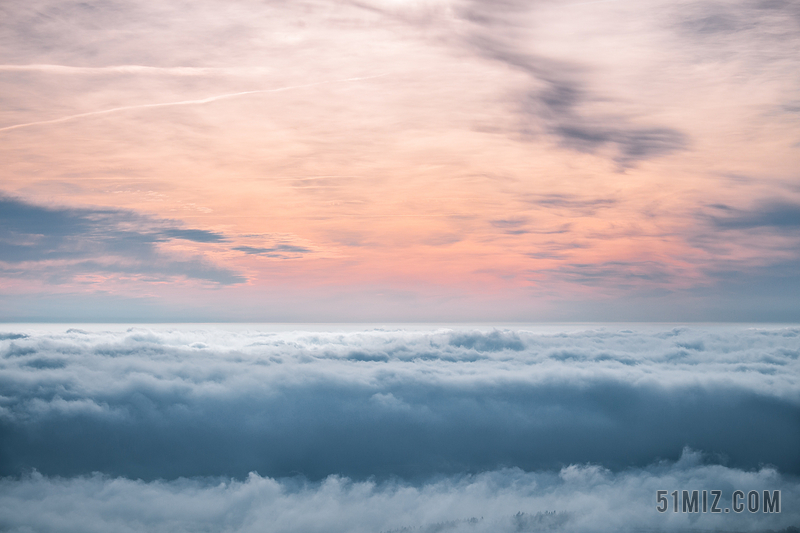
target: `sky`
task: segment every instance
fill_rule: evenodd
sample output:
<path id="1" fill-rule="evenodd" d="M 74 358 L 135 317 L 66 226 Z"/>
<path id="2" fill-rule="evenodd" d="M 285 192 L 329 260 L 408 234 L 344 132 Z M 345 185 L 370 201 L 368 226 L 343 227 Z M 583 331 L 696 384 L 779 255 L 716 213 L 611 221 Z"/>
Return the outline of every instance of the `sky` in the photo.
<path id="1" fill-rule="evenodd" d="M 241 322 L 454 321 L 799 321 L 800 310 L 800 5 L 784 0 L 680 1 L 357 0 L 351 1 L 27 1 L 0 5 L 0 321 L 237 321 Z"/>

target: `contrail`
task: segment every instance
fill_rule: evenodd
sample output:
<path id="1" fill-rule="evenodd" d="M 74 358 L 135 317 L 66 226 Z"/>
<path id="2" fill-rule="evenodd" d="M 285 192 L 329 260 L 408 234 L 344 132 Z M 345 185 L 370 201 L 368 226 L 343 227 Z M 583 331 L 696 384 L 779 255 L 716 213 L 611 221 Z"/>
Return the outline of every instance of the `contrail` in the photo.
<path id="1" fill-rule="evenodd" d="M 300 85 L 269 89 L 258 90 L 224 94 L 196 100 L 189 100 L 173 102 L 132 105 L 71 115 L 49 120 L 38 121 L 8 126 L 0 128 L 0 132 L 3 132 L 38 125 L 52 124 L 64 122 L 80 118 L 134 109 L 152 108 L 173 106 L 203 104 L 219 100 L 253 94 L 278 92 L 314 86 L 323 84 L 356 81 L 378 78 L 387 75 L 388 73 L 373 76 L 316 82 Z"/>
<path id="2" fill-rule="evenodd" d="M 246 75 L 272 73 L 273 69 L 261 67 L 238 67 L 228 68 L 206 67 L 157 67 L 137 65 L 122 65 L 98 67 L 80 67 L 52 64 L 27 64 L 23 65 L 4 64 L 0 66 L 0 72 L 38 72 L 56 74 L 94 74 L 109 73 L 132 74 L 154 74 L 184 76 L 201 76 L 213 74 Z"/>

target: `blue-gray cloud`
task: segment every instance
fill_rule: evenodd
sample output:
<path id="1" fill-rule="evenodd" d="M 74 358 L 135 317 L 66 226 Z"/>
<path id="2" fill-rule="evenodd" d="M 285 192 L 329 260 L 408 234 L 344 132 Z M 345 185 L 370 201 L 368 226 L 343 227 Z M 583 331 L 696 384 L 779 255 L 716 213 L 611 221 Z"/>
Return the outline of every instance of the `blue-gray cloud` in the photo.
<path id="1" fill-rule="evenodd" d="M 334 475 L 315 483 L 300 478 L 276 479 L 252 473 L 243 480 L 224 478 L 188 479 L 146 482 L 98 475 L 54 479 L 35 473 L 16 479 L 0 479 L 0 523 L 5 531 L 20 533 L 27 531 L 102 533 L 123 529 L 129 532 L 199 532 L 212 531 L 304 533 L 501 533 L 544 532 L 607 533 L 619 531 L 660 531 L 671 533 L 690 531 L 735 531 L 751 533 L 796 533 L 800 512 L 793 504 L 800 496 L 798 481 L 767 468 L 751 471 L 704 464 L 702 454 L 686 448 L 679 460 L 616 473 L 592 464 L 575 464 L 551 471 L 524 472 L 518 469 L 501 469 L 473 475 L 447 476 L 425 483 L 358 481 Z M 733 490 L 781 492 L 781 513 L 671 513 L 655 511 L 657 490 L 722 490 L 719 508 L 730 508 Z"/>
<path id="2" fill-rule="evenodd" d="M 713 41 L 718 45 L 730 45 L 724 38 L 729 36 L 742 38 L 745 33 L 757 44 L 761 41 L 775 43 L 777 40 L 800 36 L 800 8 L 795 2 L 784 0 L 742 0 L 735 2 L 700 1 L 679 10 L 680 14 L 677 18 L 677 26 L 687 36 L 705 41 Z"/>
<path id="3" fill-rule="evenodd" d="M 313 251 L 306 247 L 288 244 L 278 244 L 268 247 L 260 247 L 244 246 L 234 247 L 233 250 L 241 251 L 247 254 L 258 255 L 275 258 L 285 258 L 302 254 L 309 253 Z"/>
<path id="4" fill-rule="evenodd" d="M 673 274 L 659 262 L 649 261 L 608 261 L 600 263 L 564 263 L 556 269 L 540 269 L 535 273 L 547 273 L 555 278 L 590 286 L 614 287 L 620 289 L 630 288 L 642 281 L 667 283 L 673 279 Z M 653 290 L 651 286 L 644 290 Z"/>
<path id="5" fill-rule="evenodd" d="M 490 222 L 492 226 L 503 229 L 515 229 L 525 225 L 527 223 L 527 219 L 521 218 L 507 218 L 505 219 L 501 219 L 491 220 Z"/>
<path id="6" fill-rule="evenodd" d="M 5 328 L 1 342 L 0 475 L 19 475 L 34 469 L 48 475 L 74 476 L 96 472 L 148 480 L 186 476 L 245 476 L 251 471 L 278 477 L 300 474 L 316 480 L 335 474 L 361 479 L 399 477 L 410 480 L 511 467 L 540 471 L 589 462 L 617 471 L 679 457 L 684 446 L 702 450 L 736 468 L 752 469 L 768 463 L 785 473 L 800 475 L 800 401 L 795 383 L 799 374 L 800 332 L 797 328 L 753 329 L 725 327 L 692 329 L 646 328 L 639 330 L 506 331 L 502 330 L 376 331 L 344 333 L 195 330 L 49 333 Z"/>
<path id="7" fill-rule="evenodd" d="M 499 3 L 474 0 L 465 3 L 461 9 L 462 16 L 473 24 L 473 31 L 467 39 L 469 46 L 488 58 L 502 62 L 529 75 L 537 88 L 526 92 L 515 105 L 521 117 L 523 133 L 534 133 L 543 125 L 546 132 L 555 137 L 562 146 L 577 151 L 592 153 L 608 146 L 615 150 L 614 160 L 623 168 L 631 167 L 639 162 L 686 149 L 689 145 L 689 137 L 682 131 L 662 125 L 644 126 L 636 125 L 626 117 L 609 115 L 594 116 L 586 112 L 587 105 L 601 98 L 591 93 L 577 65 L 551 59 L 528 51 L 526 39 L 517 34 L 520 29 L 518 18 L 532 7 L 530 3 L 514 1 Z"/>
<path id="8" fill-rule="evenodd" d="M 577 195 L 565 194 L 539 194 L 535 195 L 531 195 L 525 200 L 532 204 L 549 208 L 560 208 L 574 210 L 586 215 L 592 215 L 597 209 L 610 207 L 616 204 L 617 200 L 610 198 L 588 198 Z"/>
<path id="9" fill-rule="evenodd" d="M 587 121 L 578 116 L 566 115 L 550 130 L 560 137 L 562 145 L 580 151 L 591 153 L 606 145 L 616 146 L 618 153 L 615 160 L 624 166 L 629 166 L 636 162 L 662 156 L 686 148 L 688 141 L 686 135 L 674 129 L 665 127 L 647 128 L 637 128 L 621 123 L 611 123 Z"/>
<path id="10" fill-rule="evenodd" d="M 145 216 L 132 211 L 116 209 L 52 207 L 33 204 L 17 198 L 0 196 L 0 259 L 6 266 L 2 269 L 6 275 L 34 275 L 47 276 L 54 280 L 68 279 L 79 273 L 96 272 L 152 275 L 158 278 L 182 276 L 227 284 L 242 282 L 246 279 L 237 273 L 214 265 L 198 257 L 184 258 L 174 257 L 158 250 L 158 243 L 179 239 L 203 243 L 221 243 L 227 241 L 221 233 L 184 227 L 176 221 Z M 56 269 L 50 269 L 43 263 L 54 260 L 67 261 Z M 41 271 L 30 264 L 43 264 Z M 16 266 L 25 262 L 25 269 Z"/>
<path id="11" fill-rule="evenodd" d="M 747 210 L 736 209 L 723 205 L 714 206 L 718 213 L 709 217 L 715 227 L 722 229 L 742 229 L 769 228 L 790 231 L 800 227 L 800 204 L 790 201 L 773 199 L 761 201 L 754 208 Z"/>
<path id="12" fill-rule="evenodd" d="M 525 227 L 528 222 L 527 218 L 505 218 L 503 219 L 497 219 L 488 221 L 494 227 L 503 230 L 504 233 L 512 235 L 517 235 L 529 233 L 529 230 Z"/>
<path id="13" fill-rule="evenodd" d="M 166 229 L 160 233 L 165 237 L 206 243 L 213 242 L 223 242 L 226 240 L 222 234 L 205 230 L 191 229 Z"/>
<path id="14" fill-rule="evenodd" d="M 800 464 L 800 399 L 796 385 L 800 370 L 800 329 L 727 327 L 551 328 L 503 330 L 456 329 L 280 332 L 263 329 L 176 328 L 116 330 L 4 327 L 0 332 L 0 473 L 0 528 L 6 531 L 103 532 L 124 526 L 126 531 L 438 532 L 505 533 L 528 531 L 582 532 L 710 530 L 797 533 Z M 662 490 L 724 490 L 722 507 L 729 507 L 733 490 L 782 491 L 782 513 L 657 513 L 655 493 Z"/>

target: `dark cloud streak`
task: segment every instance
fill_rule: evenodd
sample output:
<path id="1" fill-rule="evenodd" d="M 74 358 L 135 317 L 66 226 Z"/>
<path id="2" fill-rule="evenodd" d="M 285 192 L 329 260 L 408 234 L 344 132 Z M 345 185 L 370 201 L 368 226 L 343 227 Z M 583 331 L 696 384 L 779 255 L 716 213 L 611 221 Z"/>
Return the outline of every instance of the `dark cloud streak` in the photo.
<path id="1" fill-rule="evenodd" d="M 726 212 L 725 216 L 709 216 L 715 228 L 728 230 L 743 229 L 770 228 L 785 231 L 800 227 L 800 204 L 784 200 L 777 200 L 773 199 L 760 202 L 753 208 L 749 210 L 743 210 L 733 209 L 727 206 L 713 206 Z"/>
<path id="2" fill-rule="evenodd" d="M 612 146 L 617 152 L 613 159 L 623 168 L 633 166 L 638 162 L 669 154 L 687 148 L 689 144 L 688 136 L 677 129 L 661 126 L 640 126 L 621 116 L 593 116 L 585 111 L 595 97 L 587 89 L 579 66 L 557 61 L 525 51 L 522 38 L 514 35 L 520 27 L 512 20 L 529 9 L 527 2 L 507 2 L 502 4 L 474 1 L 468 3 L 463 12 L 464 17 L 473 22 L 475 30 L 468 38 L 469 44 L 485 56 L 526 72 L 537 88 L 530 90 L 518 103 L 524 124 L 523 129 L 535 133 L 528 124 L 544 123 L 546 132 L 557 137 L 562 146 L 581 152 L 593 153 L 606 146 Z"/>
<path id="3" fill-rule="evenodd" d="M 97 272 L 143 274 L 158 276 L 185 276 L 224 284 L 239 283 L 246 280 L 241 276 L 229 270 L 215 266 L 198 257 L 180 258 L 160 251 L 156 244 L 178 239 L 201 243 L 221 243 L 227 240 L 222 234 L 205 230 L 184 228 L 176 221 L 145 216 L 131 211 L 118 209 L 49 207 L 32 204 L 17 198 L 0 196 L 0 260 L 9 265 L 3 272 L 13 275 L 19 270 L 10 266 L 22 263 L 38 263 L 47 271 L 47 261 L 68 261 L 69 265 L 63 265 L 53 272 L 58 276 L 67 277 L 84 272 Z"/>
<path id="4" fill-rule="evenodd" d="M 288 244 L 278 244 L 268 247 L 263 247 L 241 246 L 235 247 L 232 249 L 252 255 L 260 255 L 275 258 L 284 258 L 291 257 L 286 254 L 304 254 L 313 252 L 309 248 Z"/>

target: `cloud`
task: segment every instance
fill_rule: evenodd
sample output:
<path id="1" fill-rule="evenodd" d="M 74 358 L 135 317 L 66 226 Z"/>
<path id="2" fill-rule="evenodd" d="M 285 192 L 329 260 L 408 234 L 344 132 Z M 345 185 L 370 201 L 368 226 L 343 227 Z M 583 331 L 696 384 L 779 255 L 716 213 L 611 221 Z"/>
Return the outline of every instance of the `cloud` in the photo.
<path id="1" fill-rule="evenodd" d="M 531 195 L 528 201 L 533 204 L 554 208 L 564 208 L 587 212 L 587 214 L 592 214 L 596 209 L 610 207 L 616 204 L 618 200 L 606 198 L 586 198 L 576 195 L 562 194 Z"/>
<path id="2" fill-rule="evenodd" d="M 0 195 L 0 260 L 7 265 L 3 270 L 7 275 L 43 270 L 60 279 L 72 277 L 81 273 L 116 273 L 149 275 L 159 277 L 182 276 L 225 284 L 240 283 L 245 279 L 235 272 L 213 265 L 198 257 L 178 257 L 159 250 L 158 244 L 177 239 L 200 243 L 222 243 L 227 240 L 222 234 L 206 230 L 181 227 L 176 221 L 145 216 L 131 211 L 119 209 L 48 207 L 29 203 L 17 198 Z M 58 267 L 51 269 L 52 262 L 59 262 Z M 14 265 L 24 265 L 23 271 Z"/>
<path id="3" fill-rule="evenodd" d="M 530 91 L 521 105 L 521 112 L 532 122 L 544 119 L 548 132 L 558 138 L 561 145 L 577 151 L 593 153 L 606 146 L 611 146 L 616 150 L 615 161 L 623 167 L 632 166 L 636 163 L 685 149 L 688 145 L 688 136 L 675 129 L 661 126 L 655 127 L 636 126 L 626 118 L 610 116 L 592 116 L 581 110 L 591 103 L 592 99 L 580 81 L 560 76 L 550 61 L 543 66 L 521 65 L 523 69 L 531 73 L 544 88 Z M 569 78 L 576 78 L 575 74 L 570 73 Z"/>
<path id="4" fill-rule="evenodd" d="M 449 476 L 417 484 L 400 481 L 355 480 L 335 475 L 313 483 L 298 477 L 277 479 L 252 473 L 239 480 L 224 477 L 145 482 L 97 474 L 70 478 L 47 477 L 35 472 L 16 479 L 0 479 L 0 523 L 5 531 L 79 531 L 87 533 L 114 531 L 182 532 L 211 531 L 310 533 L 411 533 L 613 532 L 622 530 L 678 532 L 686 530 L 796 533 L 800 513 L 792 504 L 800 495 L 799 483 L 768 468 L 748 471 L 703 463 L 701 454 L 686 448 L 679 460 L 614 473 L 592 464 L 574 464 L 550 471 L 527 472 L 513 468 L 468 475 Z M 690 513 L 656 512 L 657 490 L 722 490 L 720 508 L 730 508 L 733 490 L 781 492 L 781 513 Z"/>
<path id="5" fill-rule="evenodd" d="M 82 66 L 95 66 L 124 65 L 131 62 L 152 67 L 173 67 L 170 57 L 164 58 L 164 50 L 172 51 L 180 45 L 193 45 L 206 51 L 211 47 L 221 44 L 221 40 L 238 21 L 220 17 L 215 20 L 203 20 L 215 2 L 202 2 L 197 5 L 194 13 L 198 18 L 189 17 L 168 3 L 158 6 L 110 0 L 91 5 L 75 1 L 55 2 L 37 0 L 22 6 L 8 6 L 5 10 L 7 14 L 2 23 L 5 61 L 9 63 L 58 64 Z M 151 40 L 147 43 L 134 39 L 122 39 L 119 34 L 133 34 L 146 30 Z M 150 45 L 154 43 L 162 52 L 161 58 Z M 202 28 L 193 28 L 200 18 L 203 22 Z M 75 32 L 71 39 L 69 27 Z M 152 20 L 159 20 L 161 24 L 153 24 Z M 194 64 L 190 60 L 180 64 Z M 227 16 L 236 16 L 231 11 Z"/>
<path id="6" fill-rule="evenodd" d="M 745 206 L 719 203 L 709 204 L 695 213 L 694 233 L 685 235 L 686 242 L 709 256 L 710 260 L 702 265 L 701 272 L 707 282 L 692 289 L 686 296 L 708 298 L 703 307 L 717 306 L 713 313 L 723 320 L 793 321 L 798 319 L 797 307 L 792 305 L 800 291 L 800 242 L 796 231 L 800 224 L 800 205 L 790 195 L 785 198 L 754 198 Z"/>
<path id="7" fill-rule="evenodd" d="M 252 255 L 262 255 L 267 257 L 280 258 L 288 258 L 287 254 L 300 254 L 309 253 L 313 251 L 305 247 L 286 244 L 278 244 L 271 247 L 260 247 L 244 246 L 234 247 L 233 249 Z"/>
<path id="8" fill-rule="evenodd" d="M 139 65 L 120 65 L 97 67 L 79 67 L 67 65 L 43 64 L 2 64 L 0 68 L 0 72 L 37 72 L 68 75 L 90 75 L 110 73 L 117 73 L 137 75 L 143 74 L 179 76 L 202 76 L 223 74 L 236 75 L 265 74 L 269 73 L 271 69 L 260 67 L 228 68 L 180 67 L 158 67 Z"/>
<path id="9" fill-rule="evenodd" d="M 563 263 L 556 269 L 541 269 L 536 271 L 537 274 L 547 273 L 555 279 L 560 279 L 589 286 L 628 288 L 642 282 L 667 283 L 674 279 L 675 275 L 670 268 L 659 262 L 649 261 L 609 261 L 600 263 Z"/>
<path id="10" fill-rule="evenodd" d="M 595 123 L 576 116 L 565 115 L 550 130 L 560 137 L 562 145 L 580 151 L 591 153 L 606 145 L 613 145 L 619 150 L 615 160 L 623 166 L 629 166 L 633 163 L 665 155 L 686 148 L 688 139 L 684 134 L 674 129 L 661 127 L 657 128 L 639 128 L 626 124 L 608 125 L 599 122 Z"/>
<path id="11" fill-rule="evenodd" d="M 636 163 L 686 149 L 689 144 L 688 135 L 674 128 L 660 125 L 641 125 L 641 121 L 620 115 L 592 112 L 593 104 L 606 98 L 593 94 L 588 86 L 588 78 L 577 64 L 553 59 L 531 52 L 528 47 L 530 37 L 523 34 L 521 21 L 530 14 L 528 4 L 520 2 L 505 2 L 501 4 L 477 0 L 465 3 L 461 12 L 463 17 L 471 22 L 473 30 L 467 38 L 467 42 L 482 55 L 506 64 L 527 74 L 530 78 L 531 89 L 524 92 L 516 105 L 522 119 L 524 132 L 534 135 L 543 123 L 545 132 L 556 137 L 561 145 L 572 150 L 593 153 L 605 147 L 611 147 L 616 152 L 613 158 L 623 168 L 634 166 Z"/>
<path id="12" fill-rule="evenodd" d="M 212 242 L 224 242 L 226 240 L 222 234 L 217 233 L 204 230 L 192 229 L 167 229 L 162 233 L 165 237 L 188 240 L 192 241 L 205 243 Z"/>
<path id="13" fill-rule="evenodd" d="M 19 333 L 0 333 L 0 340 L 11 340 L 25 338 L 27 337 L 27 335 Z"/>
<path id="14" fill-rule="evenodd" d="M 708 453 L 710 458 L 731 468 L 752 469 L 771 464 L 784 474 L 800 475 L 799 427 L 800 331 L 796 328 L 750 329 L 732 326 L 697 328 L 543 328 L 539 330 L 413 329 L 358 331 L 272 331 L 264 329 L 175 328 L 86 331 L 5 327 L 0 342 L 0 432 L 3 436 L 0 475 L 18 476 L 33 469 L 52 476 L 77 476 L 95 473 L 148 480 L 198 476 L 230 476 L 242 479 L 252 470 L 273 478 L 301 474 L 314 481 L 338 474 L 358 480 L 400 478 L 414 483 L 439 477 L 517 467 L 527 471 L 556 470 L 571 464 L 593 463 L 614 472 L 679 458 L 685 445 Z"/>
<path id="15" fill-rule="evenodd" d="M 249 255 L 253 255 L 278 259 L 295 259 L 304 257 L 307 254 L 318 254 L 322 251 L 320 247 L 297 235 L 283 233 L 285 234 L 252 234 L 243 236 L 250 244 L 236 246 L 233 249 Z"/>
<path id="16" fill-rule="evenodd" d="M 469 333 L 457 333 L 452 336 L 449 342 L 453 346 L 473 349 L 479 352 L 496 352 L 506 350 L 522 351 L 525 347 L 518 335 L 512 332 L 507 332 L 493 331 L 487 334 L 477 332 Z"/>
<path id="17" fill-rule="evenodd" d="M 492 226 L 503 229 L 515 229 L 525 225 L 528 221 L 524 218 L 509 218 L 505 219 L 501 219 L 491 220 L 490 222 Z"/>
<path id="18" fill-rule="evenodd" d="M 722 229 L 743 229 L 770 228 L 785 231 L 800 227 L 800 204 L 784 200 L 773 199 L 760 201 L 755 207 L 749 210 L 734 209 L 727 206 L 714 206 L 719 210 L 725 214 L 720 216 L 715 215 L 709 217 L 715 227 Z"/>
<path id="19" fill-rule="evenodd" d="M 0 127 L 0 132 L 9 131 L 32 126 L 62 123 L 82 118 L 136 109 L 147 109 L 165 107 L 205 104 L 225 99 L 261 94 L 280 92 L 294 89 L 305 88 L 327 83 L 347 82 L 365 80 L 384 76 L 384 74 L 374 76 L 315 82 L 299 85 L 268 89 L 263 89 L 210 96 L 205 98 L 170 102 L 128 105 L 124 106 L 64 116 L 58 118 L 17 124 L 4 127 Z"/>
<path id="20" fill-rule="evenodd" d="M 681 9 L 681 15 L 677 19 L 679 29 L 686 35 L 706 42 L 713 41 L 716 45 L 730 46 L 736 44 L 725 38 L 732 37 L 738 39 L 747 38 L 756 51 L 766 42 L 773 44 L 779 39 L 790 39 L 800 37 L 800 10 L 794 2 L 782 0 L 746 0 L 733 2 L 703 1 L 694 3 Z M 771 53 L 775 59 L 775 49 Z"/>
<path id="21" fill-rule="evenodd" d="M 520 218 L 510 218 L 491 220 L 489 221 L 492 226 L 496 228 L 502 229 L 505 234 L 513 235 L 517 235 L 529 233 L 529 230 L 525 227 L 528 222 L 528 219 L 519 217 Z"/>

